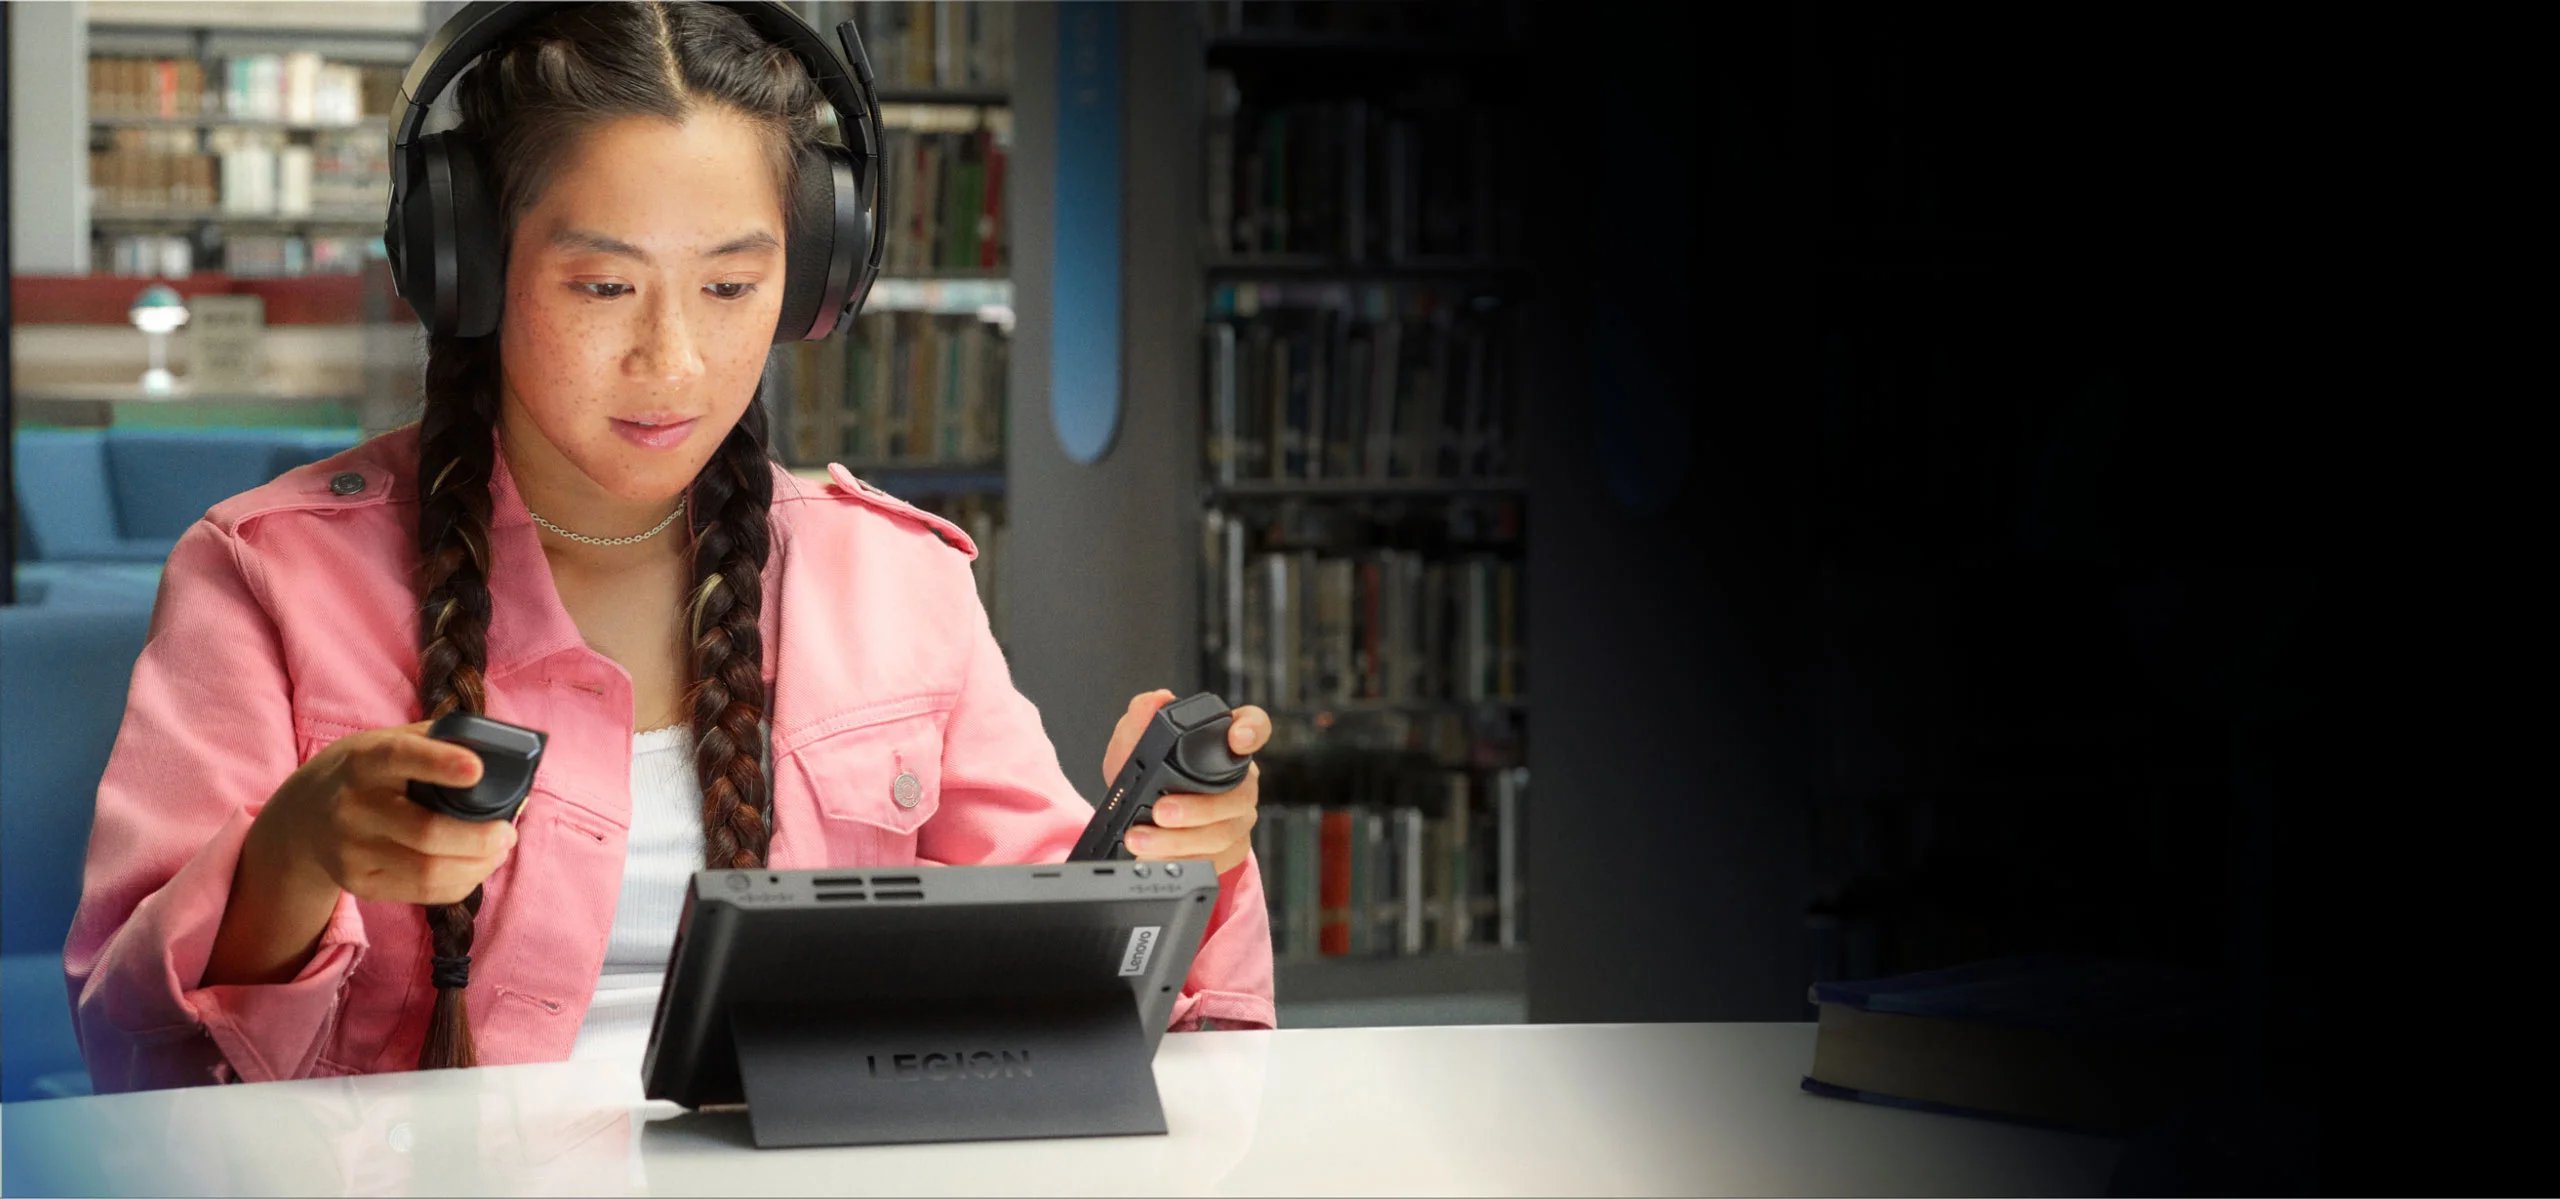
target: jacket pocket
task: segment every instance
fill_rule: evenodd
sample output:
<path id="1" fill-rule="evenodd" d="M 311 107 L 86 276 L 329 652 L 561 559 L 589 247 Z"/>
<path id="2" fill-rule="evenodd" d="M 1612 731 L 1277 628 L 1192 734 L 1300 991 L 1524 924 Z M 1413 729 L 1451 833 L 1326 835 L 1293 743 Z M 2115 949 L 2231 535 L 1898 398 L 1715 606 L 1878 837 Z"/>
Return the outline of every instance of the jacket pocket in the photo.
<path id="1" fill-rule="evenodd" d="M 873 842 L 895 860 L 902 841 L 905 862 L 914 860 L 913 839 L 938 810 L 940 799 L 940 765 L 953 696 L 929 696 L 870 706 L 848 726 L 824 733 L 794 749 L 777 768 L 778 782 L 812 798 L 816 812 L 832 825 L 857 827 L 830 830 L 831 846 L 845 842 L 838 832 L 866 834 L 853 839 Z"/>

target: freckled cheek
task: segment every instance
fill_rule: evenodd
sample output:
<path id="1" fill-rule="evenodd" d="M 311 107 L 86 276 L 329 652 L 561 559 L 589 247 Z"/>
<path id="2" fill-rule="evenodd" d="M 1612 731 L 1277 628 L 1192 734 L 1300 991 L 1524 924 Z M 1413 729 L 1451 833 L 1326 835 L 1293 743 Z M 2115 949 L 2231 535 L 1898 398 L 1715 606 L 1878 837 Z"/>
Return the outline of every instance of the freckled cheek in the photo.
<path id="1" fill-rule="evenodd" d="M 599 314 L 579 308 L 534 302 L 520 305 L 508 311 L 503 344 L 508 372 L 524 402 L 541 413 L 548 429 L 557 437 L 572 426 L 556 422 L 582 423 L 583 416 L 607 412 L 622 336 Z"/>
<path id="2" fill-rule="evenodd" d="M 720 382 L 722 394 L 734 397 L 729 406 L 733 412 L 742 412 L 752 400 L 766 361 L 765 351 L 768 347 L 764 342 L 742 338 L 726 339 L 718 355 L 709 364 L 711 377 Z"/>
<path id="3" fill-rule="evenodd" d="M 576 375 L 607 367 L 616 360 L 623 338 L 621 330 L 603 313 L 586 307 L 542 308 L 530 314 L 526 331 L 535 348 L 533 352 L 564 374 Z"/>

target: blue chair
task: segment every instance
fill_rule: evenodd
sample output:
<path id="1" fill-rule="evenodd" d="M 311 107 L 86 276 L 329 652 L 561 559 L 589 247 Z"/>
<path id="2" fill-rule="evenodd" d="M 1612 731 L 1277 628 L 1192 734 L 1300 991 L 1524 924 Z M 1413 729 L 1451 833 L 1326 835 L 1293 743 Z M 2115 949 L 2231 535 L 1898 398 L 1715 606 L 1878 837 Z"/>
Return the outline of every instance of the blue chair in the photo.
<path id="1" fill-rule="evenodd" d="M 133 667 L 147 635 L 150 604 L 95 607 L 17 604 L 0 607 L 0 764 L 0 878 L 5 878 L 7 901 L 0 909 L 0 1101 L 87 1093 L 89 1080 L 72 1031 L 61 956 L 79 892 L 95 794 L 123 717 Z"/>
<path id="2" fill-rule="evenodd" d="M 62 561 L 163 561 L 174 544 L 175 534 L 145 541 L 128 538 L 117 513 L 104 429 L 35 429 L 15 434 L 14 480 L 27 538 L 20 551 L 29 560 Z"/>
<path id="3" fill-rule="evenodd" d="M 137 607 L 147 610 L 154 604 L 164 565 L 156 562 L 19 562 L 16 569 L 17 604 L 78 608 Z"/>
<path id="4" fill-rule="evenodd" d="M 323 460 L 354 446 L 360 440 L 355 430 L 328 428 L 309 429 L 278 429 L 269 431 L 275 435 L 275 447 L 266 476 L 271 479 L 301 466 Z"/>
<path id="5" fill-rule="evenodd" d="M 39 562 L 163 562 L 178 536 L 216 503 L 265 483 L 287 470 L 328 457 L 358 443 L 357 430 L 321 428 L 113 428 L 24 430 L 16 434 L 18 497 L 25 533 L 23 557 Z"/>
<path id="6" fill-rule="evenodd" d="M 120 532 L 127 538 L 171 543 L 218 502 L 267 483 L 281 473 L 279 464 L 315 461 L 355 443 L 352 430 L 338 437 L 333 449 L 302 431 L 259 428 L 139 428 L 109 430 L 104 447 Z"/>

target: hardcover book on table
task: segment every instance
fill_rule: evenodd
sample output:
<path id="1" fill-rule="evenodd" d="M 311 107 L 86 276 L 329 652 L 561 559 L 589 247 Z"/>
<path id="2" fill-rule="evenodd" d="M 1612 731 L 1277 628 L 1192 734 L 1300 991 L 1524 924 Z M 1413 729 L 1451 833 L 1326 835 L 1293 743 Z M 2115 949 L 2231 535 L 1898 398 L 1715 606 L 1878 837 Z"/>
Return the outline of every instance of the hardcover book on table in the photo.
<path id="1" fill-rule="evenodd" d="M 1819 1012 L 1814 1062 L 1801 1087 L 1826 1096 L 2115 1135 L 2143 1127 L 2167 1114 L 2209 1067 L 2224 1014 L 2222 999 L 2206 976 L 2165 964 L 2076 956 L 2008 958 L 1880 979 L 1818 983 L 1808 993 Z"/>

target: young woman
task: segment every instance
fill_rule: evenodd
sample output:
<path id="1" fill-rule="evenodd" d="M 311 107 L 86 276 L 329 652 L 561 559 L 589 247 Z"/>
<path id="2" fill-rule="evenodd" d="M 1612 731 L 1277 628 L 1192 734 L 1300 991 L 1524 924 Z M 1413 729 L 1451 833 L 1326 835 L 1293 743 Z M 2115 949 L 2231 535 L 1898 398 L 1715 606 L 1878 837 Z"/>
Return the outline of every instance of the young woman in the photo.
<path id="1" fill-rule="evenodd" d="M 1014 689 L 974 588 L 963 532 L 834 469 L 830 486 L 807 485 L 769 461 L 757 386 L 781 305 L 790 174 L 823 102 L 798 60 L 710 4 L 577 5 L 520 31 L 457 81 L 461 117 L 483 137 L 506 249 L 503 316 L 493 337 L 430 339 L 422 420 L 215 506 L 174 548 L 100 794 L 66 966 L 81 1044 L 100 1091 L 641 1052 L 686 878 L 698 868 L 1062 861 L 1092 812 L 1063 774 L 1034 707 Z M 1251 776 L 1231 792 L 1157 805 L 1158 832 L 1130 845 L 1139 858 L 1211 858 L 1222 883 L 1212 924 L 1174 1010 L 1173 1029 L 1273 1024 L 1271 950 L 1262 888 L 1247 845 L 1259 789 Z M 463 823 L 408 802 L 408 780 L 469 784 L 479 765 L 468 751 L 423 736 L 429 721 L 461 708 L 548 732 L 534 791 L 516 823 Z M 1107 780 L 1169 691 L 1135 697 L 1102 757 Z M 1268 715 L 1243 707 L 1230 737 L 1238 752 L 1265 749 Z"/>

